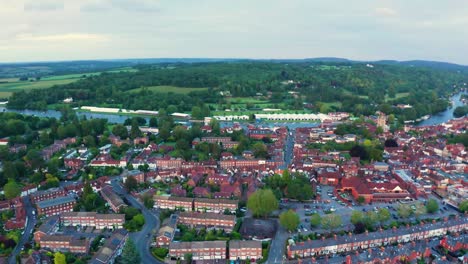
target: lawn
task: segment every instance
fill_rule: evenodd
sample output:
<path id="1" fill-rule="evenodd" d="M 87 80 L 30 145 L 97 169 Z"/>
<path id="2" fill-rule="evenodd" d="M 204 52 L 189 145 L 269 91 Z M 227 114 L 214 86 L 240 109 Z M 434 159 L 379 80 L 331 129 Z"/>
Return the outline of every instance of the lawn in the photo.
<path id="1" fill-rule="evenodd" d="M 146 87 L 134 89 L 130 90 L 129 93 L 136 93 L 144 89 L 146 89 L 150 91 L 162 93 L 168 93 L 170 92 L 182 94 L 187 94 L 193 91 L 205 91 L 209 88 L 193 88 L 185 87 L 167 86 L 153 86 L 149 87 Z"/>
<path id="2" fill-rule="evenodd" d="M 397 93 L 395 94 L 395 98 L 389 98 L 387 93 L 385 96 L 385 100 L 386 102 L 390 100 L 400 99 L 401 98 L 407 97 L 411 94 L 408 92 L 404 93 Z"/>
<path id="3" fill-rule="evenodd" d="M 245 104 L 249 103 L 256 104 L 266 104 L 270 102 L 266 100 L 257 99 L 252 97 L 233 97 L 228 99 L 228 101 L 232 104 Z"/>

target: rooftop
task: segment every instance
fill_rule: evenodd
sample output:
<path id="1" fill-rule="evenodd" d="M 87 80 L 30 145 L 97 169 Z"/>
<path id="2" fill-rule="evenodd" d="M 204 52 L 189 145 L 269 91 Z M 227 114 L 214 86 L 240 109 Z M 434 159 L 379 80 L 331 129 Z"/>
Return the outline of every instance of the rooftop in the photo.
<path id="1" fill-rule="evenodd" d="M 68 196 L 58 197 L 54 199 L 45 200 L 37 203 L 37 206 L 41 208 L 44 208 L 54 206 L 76 201 L 74 196 L 70 195 Z"/>

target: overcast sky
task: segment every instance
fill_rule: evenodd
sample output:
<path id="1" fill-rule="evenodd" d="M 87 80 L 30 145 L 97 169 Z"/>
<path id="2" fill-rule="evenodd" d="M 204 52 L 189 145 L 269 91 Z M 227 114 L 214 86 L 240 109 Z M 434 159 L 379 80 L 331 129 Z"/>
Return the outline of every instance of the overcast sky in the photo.
<path id="1" fill-rule="evenodd" d="M 453 62 L 468 65 L 468 0 L 263 0 L 0 0 L 0 62 L 95 59 L 183 57 L 188 58 L 289 58 L 342 57 L 360 60 L 395 59 L 399 60 L 422 59 Z"/>

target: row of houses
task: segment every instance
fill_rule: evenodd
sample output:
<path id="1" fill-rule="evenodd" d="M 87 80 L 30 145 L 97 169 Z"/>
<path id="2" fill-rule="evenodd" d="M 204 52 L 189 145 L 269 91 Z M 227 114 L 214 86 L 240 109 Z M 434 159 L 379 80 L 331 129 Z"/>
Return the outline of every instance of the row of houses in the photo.
<path id="1" fill-rule="evenodd" d="M 233 213 L 235 213 L 238 208 L 238 200 L 220 199 L 196 198 L 181 197 L 169 196 L 161 196 L 157 195 L 153 197 L 155 202 L 154 208 L 167 209 L 174 210 L 193 211 L 206 212 L 221 213 L 225 211 L 226 209 Z"/>
<path id="2" fill-rule="evenodd" d="M 446 219 L 441 222 L 437 222 L 422 224 L 418 226 L 399 228 L 395 228 L 391 230 L 369 233 L 367 232 L 363 234 L 335 237 L 331 239 L 315 240 L 311 240 L 287 246 L 287 254 L 289 258 L 303 258 L 321 255 L 331 254 L 354 251 L 359 249 L 363 249 L 379 247 L 395 243 L 402 243 L 425 239 L 433 237 L 443 236 L 448 232 L 462 232 L 468 229 L 468 218 L 450 220 Z"/>
<path id="3" fill-rule="evenodd" d="M 169 256 L 178 259 L 184 259 L 186 254 L 192 254 L 192 260 L 219 260 L 228 259 L 232 261 L 243 260 L 258 260 L 262 258 L 262 243 L 259 241 L 233 241 L 229 241 L 229 250 L 227 250 L 227 241 L 213 241 L 191 242 L 174 242 L 169 245 Z"/>

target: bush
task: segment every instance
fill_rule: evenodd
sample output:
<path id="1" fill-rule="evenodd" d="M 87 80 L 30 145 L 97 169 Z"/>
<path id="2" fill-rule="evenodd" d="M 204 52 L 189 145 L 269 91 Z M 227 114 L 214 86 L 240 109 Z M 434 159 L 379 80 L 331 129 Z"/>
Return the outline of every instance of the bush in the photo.
<path id="1" fill-rule="evenodd" d="M 167 255 L 169 252 L 170 251 L 166 248 L 156 248 L 153 250 L 153 254 L 157 257 L 161 259 L 164 259 Z"/>

